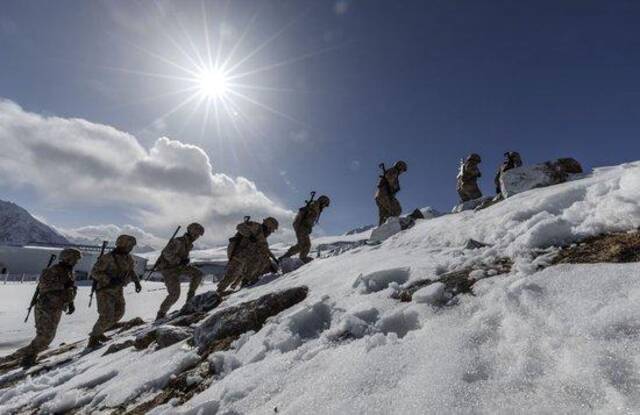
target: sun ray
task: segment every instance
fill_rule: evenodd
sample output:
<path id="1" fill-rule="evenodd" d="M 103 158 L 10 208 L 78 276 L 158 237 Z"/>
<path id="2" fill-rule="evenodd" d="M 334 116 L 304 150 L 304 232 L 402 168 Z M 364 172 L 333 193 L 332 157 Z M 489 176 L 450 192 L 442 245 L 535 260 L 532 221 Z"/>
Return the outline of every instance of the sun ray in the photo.
<path id="1" fill-rule="evenodd" d="M 249 97 L 248 96 L 233 90 L 229 90 L 229 93 L 239 98 L 255 105 L 273 114 L 277 115 L 295 123 L 307 127 L 307 124 L 292 117 L 282 112 L 270 107 L 269 106 Z"/>
<path id="2" fill-rule="evenodd" d="M 230 68 L 229 67 L 228 72 L 234 72 L 238 68 L 244 63 L 250 59 L 267 46 L 273 41 L 280 37 L 287 30 L 296 23 L 302 16 L 306 15 L 309 9 L 299 14 L 286 24 L 278 31 L 253 50 L 247 54 Z"/>

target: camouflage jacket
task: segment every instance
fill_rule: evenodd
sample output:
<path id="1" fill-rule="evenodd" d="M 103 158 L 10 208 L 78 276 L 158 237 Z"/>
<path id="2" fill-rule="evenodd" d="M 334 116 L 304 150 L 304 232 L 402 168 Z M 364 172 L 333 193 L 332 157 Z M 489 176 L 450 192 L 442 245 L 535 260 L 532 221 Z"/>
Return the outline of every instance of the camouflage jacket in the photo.
<path id="1" fill-rule="evenodd" d="M 265 257 L 270 257 L 270 251 L 268 243 L 261 224 L 253 221 L 243 222 L 236 227 L 237 233 L 234 237 L 230 239 L 230 243 L 228 249 L 228 257 L 231 258 L 240 254 Z"/>
<path id="2" fill-rule="evenodd" d="M 132 281 L 139 282 L 139 278 L 135 272 L 134 261 L 131 255 L 119 253 L 112 251 L 109 253 L 101 256 L 94 265 L 91 272 L 91 278 L 97 282 L 96 290 L 111 287 L 120 287 L 125 286 Z"/>
<path id="3" fill-rule="evenodd" d="M 183 235 L 183 236 L 174 238 L 162 251 L 161 255 L 158 261 L 158 270 L 164 270 L 178 267 L 189 259 L 189 254 L 193 247 L 193 243 L 188 235 Z"/>
<path id="4" fill-rule="evenodd" d="M 392 168 L 387 169 L 383 176 L 380 176 L 377 188 L 376 194 L 376 198 L 383 195 L 387 195 L 391 196 L 395 194 L 400 191 L 399 177 L 400 173 L 395 167 L 390 167 Z"/>
<path id="5" fill-rule="evenodd" d="M 40 277 L 38 285 L 39 294 L 40 298 L 51 296 L 62 298 L 62 303 L 69 303 L 73 301 L 75 297 L 77 288 L 75 285 L 75 279 L 72 267 L 61 263 L 58 263 L 44 270 Z"/>
<path id="6" fill-rule="evenodd" d="M 307 230 L 311 231 L 313 227 L 317 222 L 320 216 L 322 209 L 319 202 L 316 199 L 307 206 L 300 208 L 295 218 L 293 225 L 294 229 L 306 228 Z"/>
<path id="7" fill-rule="evenodd" d="M 457 177 L 459 181 L 465 182 L 469 182 L 474 181 L 481 177 L 481 173 L 478 167 L 477 163 L 468 160 L 464 162 L 461 166 L 460 171 Z"/>

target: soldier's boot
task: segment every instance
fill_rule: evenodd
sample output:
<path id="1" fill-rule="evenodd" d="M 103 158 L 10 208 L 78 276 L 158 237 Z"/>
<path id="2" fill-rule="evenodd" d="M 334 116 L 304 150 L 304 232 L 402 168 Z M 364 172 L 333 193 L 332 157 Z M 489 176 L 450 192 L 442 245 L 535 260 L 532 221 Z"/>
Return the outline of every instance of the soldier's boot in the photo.
<path id="1" fill-rule="evenodd" d="M 87 349 L 96 349 L 102 346 L 102 342 L 100 340 L 99 336 L 90 336 L 87 346 Z"/>
<path id="2" fill-rule="evenodd" d="M 166 317 L 166 313 L 162 311 L 158 311 L 156 317 L 156 321 L 158 321 L 164 319 Z"/>
<path id="3" fill-rule="evenodd" d="M 26 354 L 21 357 L 20 365 L 24 368 L 28 368 L 34 365 L 35 365 L 37 356 L 33 354 L 29 353 Z"/>

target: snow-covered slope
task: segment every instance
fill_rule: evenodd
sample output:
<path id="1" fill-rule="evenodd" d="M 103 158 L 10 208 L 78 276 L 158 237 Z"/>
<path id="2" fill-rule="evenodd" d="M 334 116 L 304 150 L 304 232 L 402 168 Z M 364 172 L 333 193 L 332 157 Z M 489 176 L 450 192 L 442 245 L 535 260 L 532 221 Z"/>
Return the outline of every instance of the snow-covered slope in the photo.
<path id="1" fill-rule="evenodd" d="M 228 350 L 212 353 L 207 358 L 215 373 L 212 384 L 199 389 L 185 403 L 177 398 L 154 409 L 152 414 L 311 413 L 327 414 L 520 413 L 637 413 L 640 409 L 640 264 L 565 265 L 548 267 L 553 247 L 603 232 L 635 230 L 640 224 L 640 162 L 597 170 L 581 180 L 522 193 L 483 211 L 447 215 L 423 221 L 375 246 L 363 245 L 336 256 L 318 259 L 290 274 L 230 296 L 213 313 L 272 292 L 302 285 L 310 287 L 306 300 L 268 320 L 260 331 L 244 333 Z M 79 413 L 108 412 L 122 404 L 130 408 L 154 397 L 167 385 L 171 376 L 199 362 L 196 350 L 183 341 L 160 351 L 127 349 L 103 358 L 93 352 L 48 373 L 0 390 L 0 412 L 25 411 L 36 406 L 49 413 L 79 407 Z M 472 295 L 460 295 L 443 307 L 429 305 L 430 293 L 423 292 L 412 302 L 404 303 L 392 298 L 402 287 L 424 278 L 437 279 L 444 273 L 467 267 L 491 264 L 506 256 L 514 262 L 510 273 L 496 276 L 479 272 Z M 469 238 L 490 245 L 477 249 L 464 249 Z M 203 382 L 199 376 L 191 376 L 189 382 Z"/>
<path id="2" fill-rule="evenodd" d="M 45 224 L 36 219 L 23 208 L 11 202 L 0 200 L 0 243 L 23 244 L 31 242 L 58 243 L 68 243 L 67 239 Z"/>

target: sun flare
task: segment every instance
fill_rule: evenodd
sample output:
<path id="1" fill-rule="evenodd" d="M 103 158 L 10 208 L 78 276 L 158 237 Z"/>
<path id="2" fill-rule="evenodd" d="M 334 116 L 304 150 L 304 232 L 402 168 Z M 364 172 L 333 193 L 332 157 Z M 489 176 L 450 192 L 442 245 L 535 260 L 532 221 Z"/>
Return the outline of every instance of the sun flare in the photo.
<path id="1" fill-rule="evenodd" d="M 225 97 L 229 92 L 229 81 L 223 72 L 215 70 L 205 71 L 198 77 L 198 82 L 201 94 L 208 98 L 221 99 Z"/>

